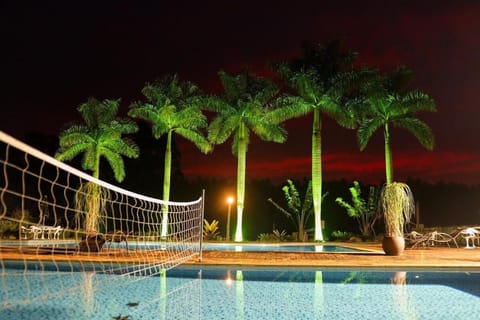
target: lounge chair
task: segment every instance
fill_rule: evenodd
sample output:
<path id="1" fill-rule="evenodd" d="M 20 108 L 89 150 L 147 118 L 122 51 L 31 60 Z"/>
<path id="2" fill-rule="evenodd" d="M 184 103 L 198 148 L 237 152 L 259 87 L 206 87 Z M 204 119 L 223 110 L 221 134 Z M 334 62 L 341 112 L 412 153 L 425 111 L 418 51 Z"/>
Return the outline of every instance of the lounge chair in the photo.
<path id="1" fill-rule="evenodd" d="M 427 247 L 430 246 L 434 246 L 437 244 L 445 244 L 449 247 L 450 247 L 450 243 L 453 243 L 458 249 L 458 244 L 456 240 L 456 236 L 452 236 L 451 234 L 434 231 L 425 234 L 420 237 L 412 243 L 411 248 L 415 248 L 419 246 Z"/>
<path id="2" fill-rule="evenodd" d="M 127 254 L 129 250 L 128 245 L 128 240 L 127 235 L 131 233 L 126 234 L 122 231 L 117 231 L 115 232 L 110 232 L 106 234 L 105 233 L 105 237 L 106 243 L 117 243 L 124 242 L 126 243 L 125 247 L 126 247 Z"/>
<path id="3" fill-rule="evenodd" d="M 411 231 L 411 232 L 404 234 L 405 243 L 407 247 L 413 245 L 413 244 L 424 236 L 423 234 L 416 231 Z"/>

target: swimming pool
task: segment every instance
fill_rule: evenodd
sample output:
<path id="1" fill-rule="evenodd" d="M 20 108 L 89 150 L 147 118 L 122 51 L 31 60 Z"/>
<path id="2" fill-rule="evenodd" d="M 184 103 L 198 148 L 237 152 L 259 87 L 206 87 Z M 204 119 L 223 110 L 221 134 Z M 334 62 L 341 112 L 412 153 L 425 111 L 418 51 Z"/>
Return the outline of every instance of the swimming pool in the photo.
<path id="1" fill-rule="evenodd" d="M 121 277 L 96 273 L 36 271 L 32 270 L 25 274 L 20 269 L 18 277 L 10 276 L 3 280 L 4 289 L 1 293 L 0 320 L 37 319 L 126 319 L 353 319 L 478 319 L 480 315 L 480 272 L 459 270 L 455 271 L 397 270 L 310 268 L 254 268 L 248 267 L 236 268 L 212 267 L 204 268 L 184 266 L 167 271 L 166 276 L 142 277 Z M 39 299 L 47 293 L 61 288 L 62 296 L 54 294 L 49 299 Z M 19 303 L 4 304 L 7 299 Z"/>
<path id="2" fill-rule="evenodd" d="M 206 251 L 235 251 L 258 252 L 326 252 L 349 253 L 370 252 L 365 250 L 338 245 L 326 244 L 306 244 L 284 243 L 221 243 L 207 242 L 202 244 L 202 249 Z M 15 247 L 21 245 L 26 246 L 39 247 L 74 248 L 78 246 L 78 241 L 70 240 L 66 240 L 61 242 L 37 241 L 30 241 L 27 243 L 20 243 L 17 241 L 0 241 L 0 245 Z M 150 250 L 157 249 L 167 249 L 171 246 L 178 246 L 177 243 L 171 242 L 139 241 L 130 241 L 128 244 L 128 250 L 146 249 Z M 124 242 L 118 243 L 108 243 L 103 246 L 106 248 L 111 248 L 126 249 L 128 243 Z"/>
<path id="3" fill-rule="evenodd" d="M 303 245 L 295 244 L 274 244 L 252 243 L 216 243 L 208 242 L 202 244 L 202 249 L 206 251 L 236 251 L 259 252 L 338 252 L 345 253 L 364 252 L 369 252 L 366 250 L 356 249 L 348 247 L 335 245 L 327 245 L 307 244 Z M 150 249 L 167 248 L 171 243 L 147 242 L 128 242 L 128 248 L 132 250 L 139 249 Z M 126 246 L 125 242 L 120 243 L 114 243 L 105 245 L 112 248 L 125 248 Z"/>
<path id="4" fill-rule="evenodd" d="M 204 243 L 202 246 L 203 250 L 220 251 L 237 251 L 260 252 L 272 252 L 270 251 L 279 252 L 340 252 L 345 253 L 352 252 L 365 252 L 365 250 L 356 249 L 342 246 L 334 245 L 308 245 L 286 244 L 243 244 L 221 243 Z"/>

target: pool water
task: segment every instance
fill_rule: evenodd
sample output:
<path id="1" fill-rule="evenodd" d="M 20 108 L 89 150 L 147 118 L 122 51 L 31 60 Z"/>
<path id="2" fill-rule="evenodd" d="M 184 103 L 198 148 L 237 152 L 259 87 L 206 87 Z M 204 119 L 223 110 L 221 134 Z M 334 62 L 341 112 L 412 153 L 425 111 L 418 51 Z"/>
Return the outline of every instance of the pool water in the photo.
<path id="1" fill-rule="evenodd" d="M 268 244 L 229 244 L 204 243 L 202 246 L 203 250 L 220 251 L 238 251 L 261 252 L 271 251 L 290 252 L 340 252 L 344 253 L 349 252 L 366 252 L 362 250 L 346 247 L 334 245 L 290 245 Z"/>
<path id="2" fill-rule="evenodd" d="M 202 243 L 202 249 L 206 251 L 237 251 L 260 252 L 318 252 L 339 252 L 343 253 L 366 252 L 366 250 L 356 249 L 342 246 L 332 245 L 307 245 L 285 244 L 273 244 L 245 243 L 236 244 L 236 243 L 210 243 Z M 176 245 L 171 243 L 149 242 L 128 242 L 128 248 L 132 250 L 139 249 L 155 249 L 164 248 L 168 249 L 168 245 Z M 126 247 L 126 242 L 116 243 L 109 244 L 106 246 L 113 248 L 120 248 L 122 249 Z"/>
<path id="3" fill-rule="evenodd" d="M 208 242 L 202 244 L 202 249 L 208 251 L 237 251 L 260 252 L 272 251 L 277 252 L 331 252 L 344 253 L 367 252 L 369 251 L 354 248 L 328 244 L 329 245 L 317 244 L 284 244 L 240 243 L 216 243 Z M 174 242 L 163 242 L 147 241 L 139 242 L 131 241 L 127 243 L 123 242 L 119 243 L 108 243 L 103 246 L 106 248 L 114 248 L 125 249 L 128 244 L 128 249 L 133 250 L 139 250 L 169 249 L 170 245 L 177 248 L 178 244 Z M 60 244 L 43 240 L 35 241 L 28 241 L 28 243 L 23 243 L 16 241 L 7 241 L 3 240 L 0 244 L 4 246 L 23 246 L 42 247 L 69 248 L 74 248 L 78 246 L 78 242 L 71 240 L 62 241 Z"/>
<path id="4" fill-rule="evenodd" d="M 263 268 L 236 268 L 212 267 L 200 269 L 196 267 L 180 267 L 167 271 L 166 275 L 139 277 L 108 275 L 99 273 L 32 271 L 25 273 L 20 269 L 15 277 L 15 270 L 5 266 L 9 275 L 3 277 L 0 304 L 0 320 L 34 319 L 38 320 L 59 319 L 294 319 L 480 319 L 480 272 L 451 271 L 447 272 L 361 269 Z"/>

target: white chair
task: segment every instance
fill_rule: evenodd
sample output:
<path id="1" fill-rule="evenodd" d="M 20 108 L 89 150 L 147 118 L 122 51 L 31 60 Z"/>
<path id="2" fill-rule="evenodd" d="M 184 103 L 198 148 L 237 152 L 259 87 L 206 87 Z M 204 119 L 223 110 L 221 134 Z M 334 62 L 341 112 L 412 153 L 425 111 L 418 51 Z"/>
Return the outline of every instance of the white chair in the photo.
<path id="1" fill-rule="evenodd" d="M 473 228 L 469 227 L 471 228 L 467 228 L 460 231 L 461 236 L 465 239 L 466 243 L 466 247 L 464 247 L 468 249 L 472 248 L 476 248 L 475 243 L 475 239 L 478 239 L 480 233 L 477 229 Z M 472 240 L 472 246 L 470 246 L 469 241 Z"/>
<path id="2" fill-rule="evenodd" d="M 41 234 L 43 239 L 43 228 L 39 226 L 30 226 L 30 231 L 33 235 L 33 239 L 36 240 L 40 239 L 39 238 L 40 233 Z"/>
<path id="3" fill-rule="evenodd" d="M 25 226 L 21 226 L 20 230 L 21 228 L 22 239 L 28 239 L 28 235 L 31 233 L 32 233 L 30 228 L 26 228 Z"/>
<path id="4" fill-rule="evenodd" d="M 60 234 L 63 229 L 61 226 L 56 226 L 58 227 L 48 227 L 47 232 L 48 232 L 47 235 L 48 239 L 58 239 L 60 238 Z"/>

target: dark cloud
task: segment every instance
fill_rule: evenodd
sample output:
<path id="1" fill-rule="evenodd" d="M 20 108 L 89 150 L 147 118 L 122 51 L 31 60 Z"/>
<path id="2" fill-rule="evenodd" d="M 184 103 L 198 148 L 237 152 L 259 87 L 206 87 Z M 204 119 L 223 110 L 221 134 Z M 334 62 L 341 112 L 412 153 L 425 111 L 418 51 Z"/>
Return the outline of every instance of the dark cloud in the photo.
<path id="1" fill-rule="evenodd" d="M 122 111 L 131 102 L 142 98 L 140 91 L 144 84 L 166 73 L 178 72 L 183 79 L 193 81 L 207 92 L 220 90 L 217 72 L 221 69 L 235 72 L 248 65 L 260 75 L 268 76 L 272 73 L 266 66 L 267 61 L 287 59 L 300 53 L 301 43 L 306 40 L 319 44 L 335 38 L 343 39 L 346 49 L 359 52 L 360 62 L 387 71 L 401 63 L 414 70 L 416 76 L 415 87 L 433 96 L 438 108 L 438 113 L 418 115 L 434 129 L 437 142 L 434 152 L 423 150 L 413 136 L 397 131 L 392 133 L 396 176 L 402 181 L 412 176 L 433 181 L 443 180 L 476 184 L 480 183 L 478 124 L 478 101 L 480 65 L 480 40 L 480 4 L 473 1 L 390 1 L 352 1 L 303 1 L 296 3 L 280 1 L 96 1 L 43 1 L 39 2 L 3 1 L 0 8 L 1 62 L 2 112 L 1 129 L 20 138 L 29 130 L 57 135 L 65 123 L 78 119 L 75 107 L 91 96 L 99 98 L 122 98 Z M 362 179 L 380 182 L 383 178 L 383 140 L 381 133 L 375 134 L 364 153 L 358 150 L 354 131 L 339 128 L 333 121 L 325 120 L 323 133 L 324 175 L 325 179 Z M 289 140 L 283 146 L 252 139 L 247 160 L 247 176 L 283 179 L 293 176 L 309 176 L 310 139 L 311 117 L 288 121 Z M 228 144 L 217 146 L 212 155 L 204 156 L 187 143 L 179 141 L 182 157 L 182 168 L 187 176 L 236 176 L 236 163 Z"/>

